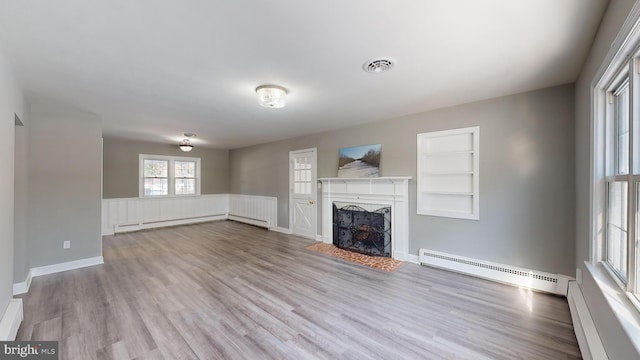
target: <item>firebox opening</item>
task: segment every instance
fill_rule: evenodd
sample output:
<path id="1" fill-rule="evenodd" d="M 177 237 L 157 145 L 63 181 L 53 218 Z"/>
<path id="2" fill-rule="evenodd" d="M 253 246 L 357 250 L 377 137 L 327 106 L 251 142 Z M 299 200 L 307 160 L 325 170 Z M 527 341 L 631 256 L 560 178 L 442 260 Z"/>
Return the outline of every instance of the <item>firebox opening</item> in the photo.
<path id="1" fill-rule="evenodd" d="M 391 206 L 383 207 L 370 211 L 360 206 L 354 205 L 347 205 L 339 207 L 334 202 L 333 207 L 333 242 L 335 246 L 342 249 L 349 250 L 372 256 L 391 257 Z"/>

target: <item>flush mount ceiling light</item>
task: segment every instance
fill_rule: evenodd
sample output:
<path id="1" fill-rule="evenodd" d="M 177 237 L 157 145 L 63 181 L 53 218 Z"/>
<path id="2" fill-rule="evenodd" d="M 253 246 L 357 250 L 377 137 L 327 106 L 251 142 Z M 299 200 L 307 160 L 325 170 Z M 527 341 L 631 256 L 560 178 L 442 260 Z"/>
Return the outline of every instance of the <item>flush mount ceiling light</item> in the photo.
<path id="1" fill-rule="evenodd" d="M 187 152 L 191 151 L 192 150 L 194 146 L 191 144 L 189 139 L 184 139 L 180 144 L 179 146 L 182 151 Z"/>
<path id="2" fill-rule="evenodd" d="M 260 105 L 270 108 L 283 108 L 286 104 L 286 96 L 287 92 L 285 88 L 275 85 L 261 85 L 256 88 L 256 92 L 258 96 L 258 101 Z"/>
<path id="3" fill-rule="evenodd" d="M 193 148 L 194 147 L 190 142 L 189 138 L 194 137 L 195 137 L 195 134 L 191 133 L 185 133 L 182 135 L 186 137 L 179 145 L 179 147 L 182 151 L 187 152 L 191 151 Z"/>
<path id="4" fill-rule="evenodd" d="M 394 59 L 386 57 L 388 58 L 382 58 L 368 61 L 363 64 L 363 71 L 370 73 L 380 73 L 392 69 L 396 62 Z"/>

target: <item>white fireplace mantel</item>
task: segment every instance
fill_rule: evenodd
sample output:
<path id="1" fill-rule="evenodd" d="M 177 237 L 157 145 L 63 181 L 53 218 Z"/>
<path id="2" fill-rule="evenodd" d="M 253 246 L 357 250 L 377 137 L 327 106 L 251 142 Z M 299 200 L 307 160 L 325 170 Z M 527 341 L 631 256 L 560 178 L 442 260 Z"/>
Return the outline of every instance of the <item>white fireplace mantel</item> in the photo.
<path id="1" fill-rule="evenodd" d="M 392 228 L 392 255 L 394 259 L 403 261 L 407 260 L 409 231 L 408 220 L 408 182 L 412 177 L 403 176 L 397 177 L 355 178 L 322 178 L 318 179 L 322 184 L 322 238 L 325 243 L 333 243 L 333 218 L 332 203 L 341 202 L 357 204 L 378 204 L 384 206 L 391 206 Z"/>

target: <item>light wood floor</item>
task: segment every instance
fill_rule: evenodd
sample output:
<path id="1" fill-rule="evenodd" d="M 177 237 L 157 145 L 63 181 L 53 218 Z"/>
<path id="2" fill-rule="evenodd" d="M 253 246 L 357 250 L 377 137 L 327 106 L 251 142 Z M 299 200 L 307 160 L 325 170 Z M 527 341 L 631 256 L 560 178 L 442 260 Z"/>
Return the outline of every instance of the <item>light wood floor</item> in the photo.
<path id="1" fill-rule="evenodd" d="M 34 278 L 29 293 L 24 296 L 25 318 L 18 335 L 18 340 L 60 340 L 61 359 L 384 359 L 581 359 L 565 298 L 528 291 L 428 267 L 408 264 L 393 273 L 382 272 L 315 253 L 304 249 L 311 241 L 229 221 L 223 221 L 104 237 L 104 265 Z"/>

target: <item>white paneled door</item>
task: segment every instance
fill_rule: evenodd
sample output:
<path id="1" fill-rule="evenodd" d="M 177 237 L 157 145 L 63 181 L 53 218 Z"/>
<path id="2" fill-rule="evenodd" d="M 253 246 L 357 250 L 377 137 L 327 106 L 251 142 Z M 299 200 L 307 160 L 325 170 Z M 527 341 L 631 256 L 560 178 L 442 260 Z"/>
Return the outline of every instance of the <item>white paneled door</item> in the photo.
<path id="1" fill-rule="evenodd" d="M 317 230 L 317 172 L 316 168 L 317 158 L 317 149 L 309 149 L 294 151 L 290 152 L 290 227 L 293 234 L 310 238 L 315 239 Z"/>

